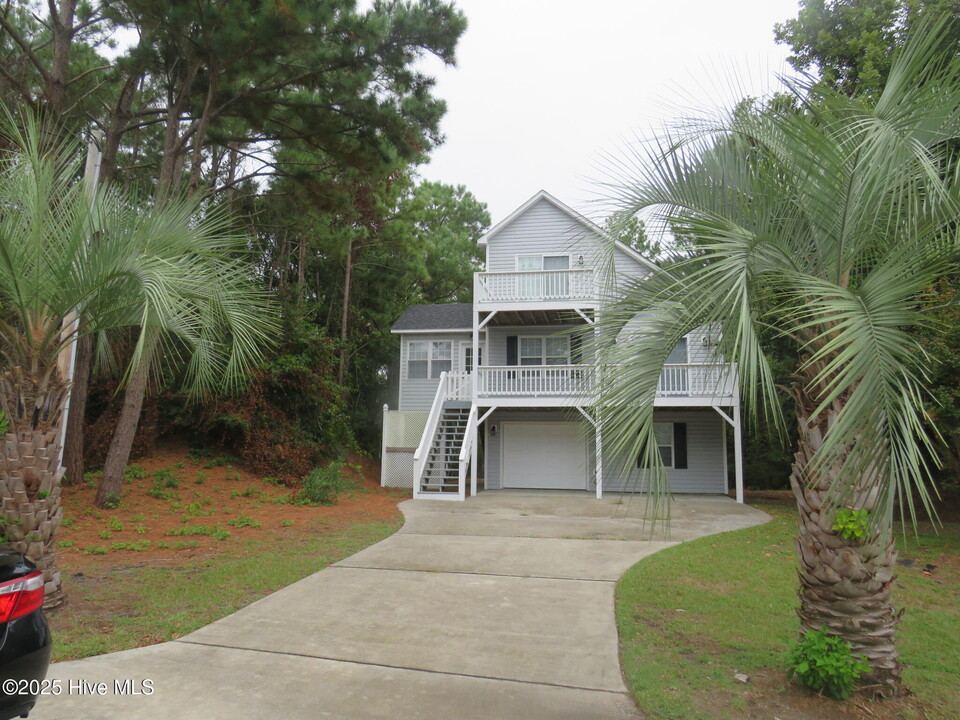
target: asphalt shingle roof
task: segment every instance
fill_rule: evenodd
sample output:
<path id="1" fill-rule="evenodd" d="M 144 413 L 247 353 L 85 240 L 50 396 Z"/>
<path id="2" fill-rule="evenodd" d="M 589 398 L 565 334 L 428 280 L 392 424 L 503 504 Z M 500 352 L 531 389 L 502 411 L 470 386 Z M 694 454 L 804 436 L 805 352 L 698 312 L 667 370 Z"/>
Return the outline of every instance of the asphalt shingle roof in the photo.
<path id="1" fill-rule="evenodd" d="M 392 326 L 392 331 L 441 330 L 464 329 L 472 328 L 473 319 L 472 314 L 473 306 L 469 303 L 447 303 L 449 304 L 413 305 L 409 307 Z"/>

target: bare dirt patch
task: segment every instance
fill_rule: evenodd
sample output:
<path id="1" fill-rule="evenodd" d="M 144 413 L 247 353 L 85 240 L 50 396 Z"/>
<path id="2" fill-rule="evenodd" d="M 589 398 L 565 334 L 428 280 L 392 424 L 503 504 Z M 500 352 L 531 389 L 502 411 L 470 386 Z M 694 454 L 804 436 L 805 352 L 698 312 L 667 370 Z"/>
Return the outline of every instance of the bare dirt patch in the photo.
<path id="1" fill-rule="evenodd" d="M 95 569 L 121 570 L 124 566 L 175 563 L 186 558 L 206 557 L 242 548 L 245 540 L 267 540 L 281 544 L 295 541 L 305 533 L 316 533 L 338 529 L 360 522 L 395 521 L 400 515 L 397 504 L 408 497 L 409 493 L 379 487 L 379 467 L 368 459 L 357 456 L 349 458 L 345 473 L 354 487 L 339 496 L 335 504 L 322 506 L 299 506 L 290 502 L 297 490 L 276 484 L 244 468 L 227 455 L 189 456 L 187 446 L 167 446 L 129 466 L 137 466 L 125 480 L 119 508 L 102 510 L 94 507 L 95 481 L 63 489 L 65 524 L 59 531 L 58 565 L 66 579 L 89 577 Z"/>

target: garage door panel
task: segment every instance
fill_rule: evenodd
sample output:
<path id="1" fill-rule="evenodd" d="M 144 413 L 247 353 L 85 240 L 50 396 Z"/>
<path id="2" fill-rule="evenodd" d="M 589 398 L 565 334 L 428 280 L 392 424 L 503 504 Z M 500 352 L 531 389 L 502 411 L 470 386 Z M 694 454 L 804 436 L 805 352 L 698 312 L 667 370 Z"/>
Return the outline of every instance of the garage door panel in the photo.
<path id="1" fill-rule="evenodd" d="M 586 446 L 581 424 L 572 422 L 536 423 L 528 422 L 503 422 L 502 426 L 503 448 L 503 484 L 504 488 L 586 489 Z"/>

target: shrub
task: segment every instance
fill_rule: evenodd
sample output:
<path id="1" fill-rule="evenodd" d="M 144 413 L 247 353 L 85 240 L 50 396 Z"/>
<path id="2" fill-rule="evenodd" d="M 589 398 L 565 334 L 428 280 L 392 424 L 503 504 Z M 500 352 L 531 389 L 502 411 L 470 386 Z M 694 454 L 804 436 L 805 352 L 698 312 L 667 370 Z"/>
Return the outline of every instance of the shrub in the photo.
<path id="1" fill-rule="evenodd" d="M 789 675 L 798 679 L 801 685 L 819 693 L 823 693 L 836 700 L 845 700 L 850 696 L 855 682 L 861 675 L 870 669 L 862 657 L 853 656 L 850 645 L 841 638 L 829 635 L 824 628 L 818 631 L 810 631 L 798 642 L 792 645 L 789 656 Z"/>
<path id="2" fill-rule="evenodd" d="M 293 499 L 293 503 L 297 505 L 325 505 L 334 504 L 338 495 L 352 488 L 354 483 L 343 477 L 344 460 L 340 458 L 329 463 L 323 468 L 317 467 L 304 478 L 302 486 Z"/>

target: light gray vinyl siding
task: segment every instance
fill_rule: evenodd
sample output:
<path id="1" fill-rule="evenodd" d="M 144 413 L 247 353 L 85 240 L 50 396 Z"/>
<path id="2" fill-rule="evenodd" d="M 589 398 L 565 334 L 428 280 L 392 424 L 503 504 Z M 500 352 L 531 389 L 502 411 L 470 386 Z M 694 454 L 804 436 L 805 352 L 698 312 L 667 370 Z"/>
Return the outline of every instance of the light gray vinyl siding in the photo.
<path id="1" fill-rule="evenodd" d="M 725 475 L 726 460 L 723 450 L 724 421 L 714 410 L 693 411 L 655 410 L 654 422 L 684 422 L 687 427 L 687 449 L 688 469 L 667 468 L 667 474 L 672 492 L 687 493 L 721 494 L 726 492 Z M 629 492 L 645 490 L 641 474 L 636 468 L 635 458 L 631 458 L 625 464 L 604 452 L 604 492 Z"/>
<path id="2" fill-rule="evenodd" d="M 571 269 L 577 268 L 579 255 L 584 255 L 584 268 L 593 267 L 598 255 L 601 238 L 596 234 L 545 199 L 541 199 L 492 238 L 487 247 L 487 272 L 512 272 L 517 270 L 516 259 L 517 254 L 571 254 Z"/>
<path id="3" fill-rule="evenodd" d="M 606 250 L 609 241 L 545 199 L 541 199 L 499 232 L 488 242 L 486 270 L 492 272 L 512 272 L 517 270 L 517 255 L 570 255 L 570 269 L 591 268 L 605 276 L 610 257 Z M 615 248 L 613 257 L 615 270 L 618 275 L 641 279 L 649 275 L 649 269 L 622 250 Z M 583 265 L 578 262 L 583 255 Z"/>
<path id="4" fill-rule="evenodd" d="M 489 350 L 489 355 L 484 357 L 484 365 L 503 366 L 507 364 L 506 350 L 507 336 L 544 337 L 559 336 L 568 332 L 573 326 L 564 327 L 560 326 L 495 326 L 489 328 L 487 338 Z M 592 362 L 587 356 L 589 343 L 584 342 L 581 347 L 583 347 L 581 363 L 587 363 Z"/>
<path id="5" fill-rule="evenodd" d="M 618 275 L 626 276 L 630 278 L 639 279 L 646 278 L 650 273 L 649 268 L 640 263 L 635 259 L 619 248 L 616 248 L 614 252 L 614 266 Z"/>
<path id="6" fill-rule="evenodd" d="M 502 489 L 502 447 L 501 443 L 502 435 L 500 431 L 502 422 L 518 421 L 527 422 L 584 422 L 583 430 L 586 437 L 588 432 L 584 419 L 576 410 L 556 409 L 546 409 L 544 410 L 498 410 L 486 421 L 484 430 L 486 443 L 485 458 L 485 489 L 489 490 Z M 498 430 L 496 437 L 490 435 L 490 426 L 497 426 Z M 592 476 L 593 472 L 588 462 L 588 477 Z M 588 458 L 592 453 L 591 446 L 588 445 Z"/>
<path id="7" fill-rule="evenodd" d="M 452 371 L 462 371 L 462 344 L 473 342 L 469 333 L 406 333 L 401 336 L 401 352 L 399 394 L 399 411 L 417 411 L 430 410 L 438 388 L 439 380 L 434 378 L 408 380 L 407 364 L 409 343 L 421 341 L 453 341 Z"/>

